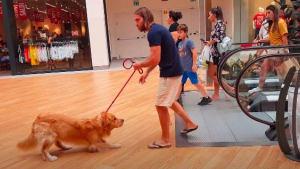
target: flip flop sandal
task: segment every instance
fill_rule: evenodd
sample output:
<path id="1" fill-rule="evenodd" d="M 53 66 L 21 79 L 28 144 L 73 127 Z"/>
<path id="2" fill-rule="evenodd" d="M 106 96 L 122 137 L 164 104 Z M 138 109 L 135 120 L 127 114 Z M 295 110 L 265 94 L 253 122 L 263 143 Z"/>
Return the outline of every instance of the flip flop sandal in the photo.
<path id="1" fill-rule="evenodd" d="M 148 144 L 147 148 L 152 149 L 158 149 L 165 148 L 169 148 L 172 146 L 170 145 L 163 145 L 165 146 L 155 143 L 157 142 L 153 142 L 151 146 L 149 145 Z"/>
<path id="2" fill-rule="evenodd" d="M 188 133 L 198 129 L 198 125 L 196 128 L 190 129 L 184 129 L 182 130 L 187 132 L 184 133 L 179 133 L 182 135 L 186 135 Z"/>

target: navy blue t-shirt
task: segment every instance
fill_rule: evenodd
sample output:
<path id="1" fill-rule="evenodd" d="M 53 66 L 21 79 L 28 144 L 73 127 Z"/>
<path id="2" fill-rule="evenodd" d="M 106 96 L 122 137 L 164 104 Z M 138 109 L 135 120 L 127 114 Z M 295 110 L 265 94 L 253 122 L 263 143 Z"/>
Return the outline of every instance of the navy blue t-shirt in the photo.
<path id="1" fill-rule="evenodd" d="M 161 25 L 157 24 L 153 24 L 150 29 L 147 36 L 149 44 L 150 47 L 155 46 L 161 46 L 161 59 L 159 63 L 160 71 L 160 77 L 173 77 L 178 76 L 183 74 L 183 70 L 182 67 L 177 48 L 176 47 L 175 42 L 171 34 L 168 30 L 168 29 Z"/>

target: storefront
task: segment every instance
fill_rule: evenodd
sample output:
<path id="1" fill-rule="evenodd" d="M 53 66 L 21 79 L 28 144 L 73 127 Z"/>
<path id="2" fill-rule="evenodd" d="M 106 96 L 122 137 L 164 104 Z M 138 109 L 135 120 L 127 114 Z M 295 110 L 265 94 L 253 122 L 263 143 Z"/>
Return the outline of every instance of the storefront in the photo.
<path id="1" fill-rule="evenodd" d="M 276 5 L 280 9 L 280 5 L 273 0 L 233 0 L 233 9 L 230 9 L 233 11 L 234 25 L 233 27 L 234 31 L 234 41 L 237 42 L 250 42 L 256 38 L 257 33 L 261 27 L 261 23 L 265 18 L 266 7 L 270 5 Z M 290 4 L 292 3 L 288 0 L 286 4 Z M 282 11 L 279 11 L 280 15 Z"/>
<path id="2" fill-rule="evenodd" d="M 1 61 L 0 64 L 1 70 L 10 69 L 12 75 L 54 72 L 64 71 L 85 70 L 92 69 L 98 65 L 92 65 L 92 58 L 90 34 L 86 0 L 10 0 L 2 0 L 1 4 L 0 21 L 0 57 Z M 99 0 L 101 8 L 104 16 L 103 5 L 103 1 Z M 106 30 L 104 25 L 101 34 L 106 36 Z M 107 53 L 106 49 L 103 53 Z M 109 65 L 106 61 L 105 65 Z"/>
<path id="3" fill-rule="evenodd" d="M 142 6 L 148 7 L 153 13 L 155 17 L 155 22 L 163 25 L 168 28 L 169 26 L 166 22 L 167 15 L 169 10 L 179 11 L 183 13 L 183 18 L 178 22 L 187 24 L 190 28 L 189 36 L 194 42 L 199 54 L 203 46 L 199 38 L 208 39 L 213 25 L 207 19 L 209 10 L 213 7 L 220 6 L 222 7 L 227 30 L 227 35 L 233 38 L 234 42 L 249 42 L 253 40 L 259 24 L 258 15 L 263 15 L 265 10 L 256 15 L 260 9 L 264 9 L 274 1 L 272 0 L 229 0 L 224 3 L 224 0 L 208 0 L 188 1 L 166 0 L 168 1 L 155 0 L 151 1 L 141 0 L 123 0 L 117 3 L 115 1 L 93 0 L 2 0 L 1 4 L 2 14 L 0 13 L 0 42 L 1 46 L 0 55 L 0 66 L 3 70 L 8 69 L 14 75 L 36 73 L 82 70 L 93 69 L 93 70 L 109 68 L 111 59 L 119 59 L 141 57 L 145 57 L 149 56 L 149 51 L 146 34 L 138 31 L 133 20 L 133 12 L 138 8 Z M 49 38 L 55 33 L 59 35 L 48 43 Z"/>

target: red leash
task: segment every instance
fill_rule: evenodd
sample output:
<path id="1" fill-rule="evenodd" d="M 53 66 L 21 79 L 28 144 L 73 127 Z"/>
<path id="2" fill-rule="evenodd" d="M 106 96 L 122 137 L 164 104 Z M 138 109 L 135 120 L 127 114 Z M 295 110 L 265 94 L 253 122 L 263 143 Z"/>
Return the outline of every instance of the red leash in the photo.
<path id="1" fill-rule="evenodd" d="M 130 58 L 128 58 L 124 60 L 123 63 L 123 67 L 126 69 L 131 69 L 133 65 L 133 63 L 136 63 Z M 131 75 L 127 81 L 118 94 L 112 102 L 106 111 L 107 113 L 108 111 L 111 107 L 112 105 L 118 97 L 127 84 L 130 80 L 136 71 L 135 69 L 134 71 Z M 130 67 L 126 67 L 125 64 L 128 60 L 129 61 L 132 63 Z M 140 69 L 137 71 L 141 74 L 143 74 L 143 70 L 141 69 Z"/>

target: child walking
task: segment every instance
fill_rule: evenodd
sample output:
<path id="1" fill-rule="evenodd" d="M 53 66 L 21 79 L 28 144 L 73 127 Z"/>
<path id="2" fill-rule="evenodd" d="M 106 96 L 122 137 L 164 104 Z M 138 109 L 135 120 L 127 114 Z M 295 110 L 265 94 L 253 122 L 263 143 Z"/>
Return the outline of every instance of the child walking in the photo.
<path id="1" fill-rule="evenodd" d="M 213 101 L 212 100 L 207 94 L 205 89 L 203 85 L 199 82 L 197 74 L 197 68 L 196 64 L 197 60 L 197 54 L 194 43 L 191 39 L 187 38 L 188 30 L 188 28 L 186 24 L 180 24 L 177 28 L 178 38 L 182 40 L 178 45 L 178 49 L 179 55 L 181 59 L 182 65 L 184 71 L 183 73 L 181 87 L 180 87 L 178 92 L 177 93 L 177 97 L 178 99 L 181 92 L 182 84 L 185 84 L 187 80 L 188 77 L 192 83 L 198 90 L 202 95 L 203 96 L 202 100 L 197 104 L 202 106 L 208 104 Z"/>

